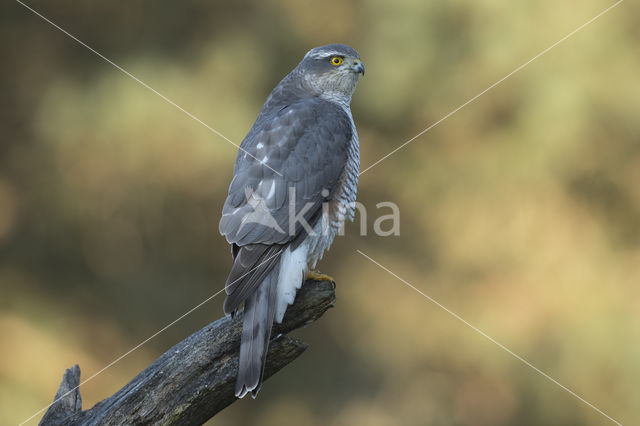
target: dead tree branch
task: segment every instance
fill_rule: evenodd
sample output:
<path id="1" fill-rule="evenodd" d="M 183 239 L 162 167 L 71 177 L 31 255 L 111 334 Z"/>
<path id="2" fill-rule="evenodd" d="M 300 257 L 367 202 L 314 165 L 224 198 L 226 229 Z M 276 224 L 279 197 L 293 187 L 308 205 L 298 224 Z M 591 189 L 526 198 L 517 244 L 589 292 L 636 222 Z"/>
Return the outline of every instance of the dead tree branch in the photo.
<path id="1" fill-rule="evenodd" d="M 82 402 L 78 386 L 80 382 L 80 369 L 77 365 L 66 371 L 54 401 L 41 421 L 40 425 L 116 425 L 127 424 L 200 425 L 235 401 L 234 388 L 237 370 L 242 321 L 242 314 L 235 319 L 223 317 L 196 332 L 167 351 L 119 391 L 87 410 L 82 411 Z M 265 378 L 271 376 L 302 354 L 308 345 L 301 340 L 287 336 L 289 332 L 316 320 L 336 302 L 333 284 L 329 282 L 306 281 L 298 294 L 294 304 L 290 306 L 282 323 L 274 326 L 265 369 Z"/>

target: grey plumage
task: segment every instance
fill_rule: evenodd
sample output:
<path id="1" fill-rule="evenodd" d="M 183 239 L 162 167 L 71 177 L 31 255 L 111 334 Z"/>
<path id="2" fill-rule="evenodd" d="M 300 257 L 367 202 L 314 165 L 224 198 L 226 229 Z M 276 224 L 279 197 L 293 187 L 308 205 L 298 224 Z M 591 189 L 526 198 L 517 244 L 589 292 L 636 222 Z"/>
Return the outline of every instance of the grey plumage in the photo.
<path id="1" fill-rule="evenodd" d="M 250 390 L 254 397 L 257 395 L 262 378 L 271 329 L 274 319 L 279 265 L 276 265 L 267 275 L 255 291 L 246 299 L 244 312 L 242 338 L 243 343 L 240 348 L 238 376 L 235 391 L 236 395 L 243 396 Z"/>
<path id="2" fill-rule="evenodd" d="M 292 302 L 296 291 L 309 268 L 313 268 L 331 242 L 345 218 L 352 218 L 359 163 L 358 139 L 348 105 L 359 75 L 365 72 L 356 50 L 344 45 L 329 45 L 310 50 L 295 69 L 280 82 L 268 97 L 253 126 L 243 141 L 235 163 L 234 174 L 223 209 L 219 230 L 231 245 L 234 262 L 227 281 L 224 312 L 233 315 L 244 301 L 244 320 L 236 395 L 241 397 L 249 391 L 255 396 L 260 386 L 272 322 L 281 320 L 288 303 Z M 323 203 L 329 205 L 328 230 L 321 229 Z M 301 216 L 315 232 L 307 232 L 301 221 L 291 224 L 292 216 Z"/>

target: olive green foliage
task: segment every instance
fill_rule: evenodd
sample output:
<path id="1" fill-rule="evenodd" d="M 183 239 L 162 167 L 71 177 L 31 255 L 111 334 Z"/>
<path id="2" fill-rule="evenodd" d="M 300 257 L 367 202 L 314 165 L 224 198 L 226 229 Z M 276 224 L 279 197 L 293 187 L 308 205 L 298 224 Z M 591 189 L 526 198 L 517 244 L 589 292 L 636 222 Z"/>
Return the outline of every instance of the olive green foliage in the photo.
<path id="1" fill-rule="evenodd" d="M 216 417 L 212 424 L 409 425 L 606 424 L 606 419 L 354 251 L 363 251 L 621 422 L 630 424 L 640 418 L 640 167 L 640 32 L 638 3 L 626 1 L 361 176 L 359 199 L 368 208 L 368 236 L 359 236 L 360 223 L 350 224 L 320 265 L 337 280 L 337 307 L 302 333 L 311 346 L 305 355 L 266 383 L 257 400 L 244 399 Z M 89 376 L 221 288 L 231 264 L 228 246 L 216 230 L 237 148 L 16 3 L 4 2 L 1 8 L 0 281 L 0 423 L 16 424 L 50 402 L 64 369 L 78 362 Z M 29 2 L 40 12 L 238 144 L 242 140 L 271 88 L 314 46 L 337 41 L 359 50 L 367 71 L 354 96 L 352 108 L 360 137 L 364 169 L 613 3 L 598 1 L 346 1 L 302 2 L 283 0 L 202 2 Z M 85 408 L 112 393 L 166 349 L 222 314 L 222 296 L 218 296 L 82 387 Z M 401 209 L 401 236 L 372 236 L 373 220 L 390 211 L 374 207 L 381 201 L 394 201 Z"/>

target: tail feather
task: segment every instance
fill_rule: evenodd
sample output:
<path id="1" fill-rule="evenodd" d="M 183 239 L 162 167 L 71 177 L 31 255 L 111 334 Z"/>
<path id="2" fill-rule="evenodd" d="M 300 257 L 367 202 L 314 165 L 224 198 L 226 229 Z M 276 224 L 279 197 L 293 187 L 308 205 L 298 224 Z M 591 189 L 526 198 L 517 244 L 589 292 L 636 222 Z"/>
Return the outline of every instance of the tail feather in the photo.
<path id="1" fill-rule="evenodd" d="M 257 288 L 262 283 L 273 268 L 279 264 L 282 250 L 282 247 L 278 245 L 272 245 L 254 244 L 241 247 L 236 250 L 236 254 L 232 268 L 225 284 L 225 288 L 227 295 L 224 302 L 224 313 L 233 315 L 237 309 Z"/>
<path id="2" fill-rule="evenodd" d="M 236 397 L 242 398 L 250 391 L 255 399 L 261 386 L 270 336 L 276 309 L 276 300 L 279 271 L 279 265 L 276 265 L 268 274 L 254 292 L 246 299 L 245 303 L 242 334 L 240 348 L 239 366 L 235 392 Z"/>

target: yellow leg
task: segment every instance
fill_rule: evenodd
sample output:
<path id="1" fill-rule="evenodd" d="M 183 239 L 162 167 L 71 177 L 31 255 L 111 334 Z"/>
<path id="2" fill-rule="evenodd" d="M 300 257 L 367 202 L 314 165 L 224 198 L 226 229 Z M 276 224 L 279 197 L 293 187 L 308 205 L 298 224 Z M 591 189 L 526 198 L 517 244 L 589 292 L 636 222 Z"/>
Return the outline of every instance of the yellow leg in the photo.
<path id="1" fill-rule="evenodd" d="M 334 278 L 325 274 L 320 273 L 318 269 L 313 271 L 309 271 L 307 275 L 307 279 L 311 280 L 320 281 L 328 281 L 332 283 L 336 283 L 335 282 Z"/>

